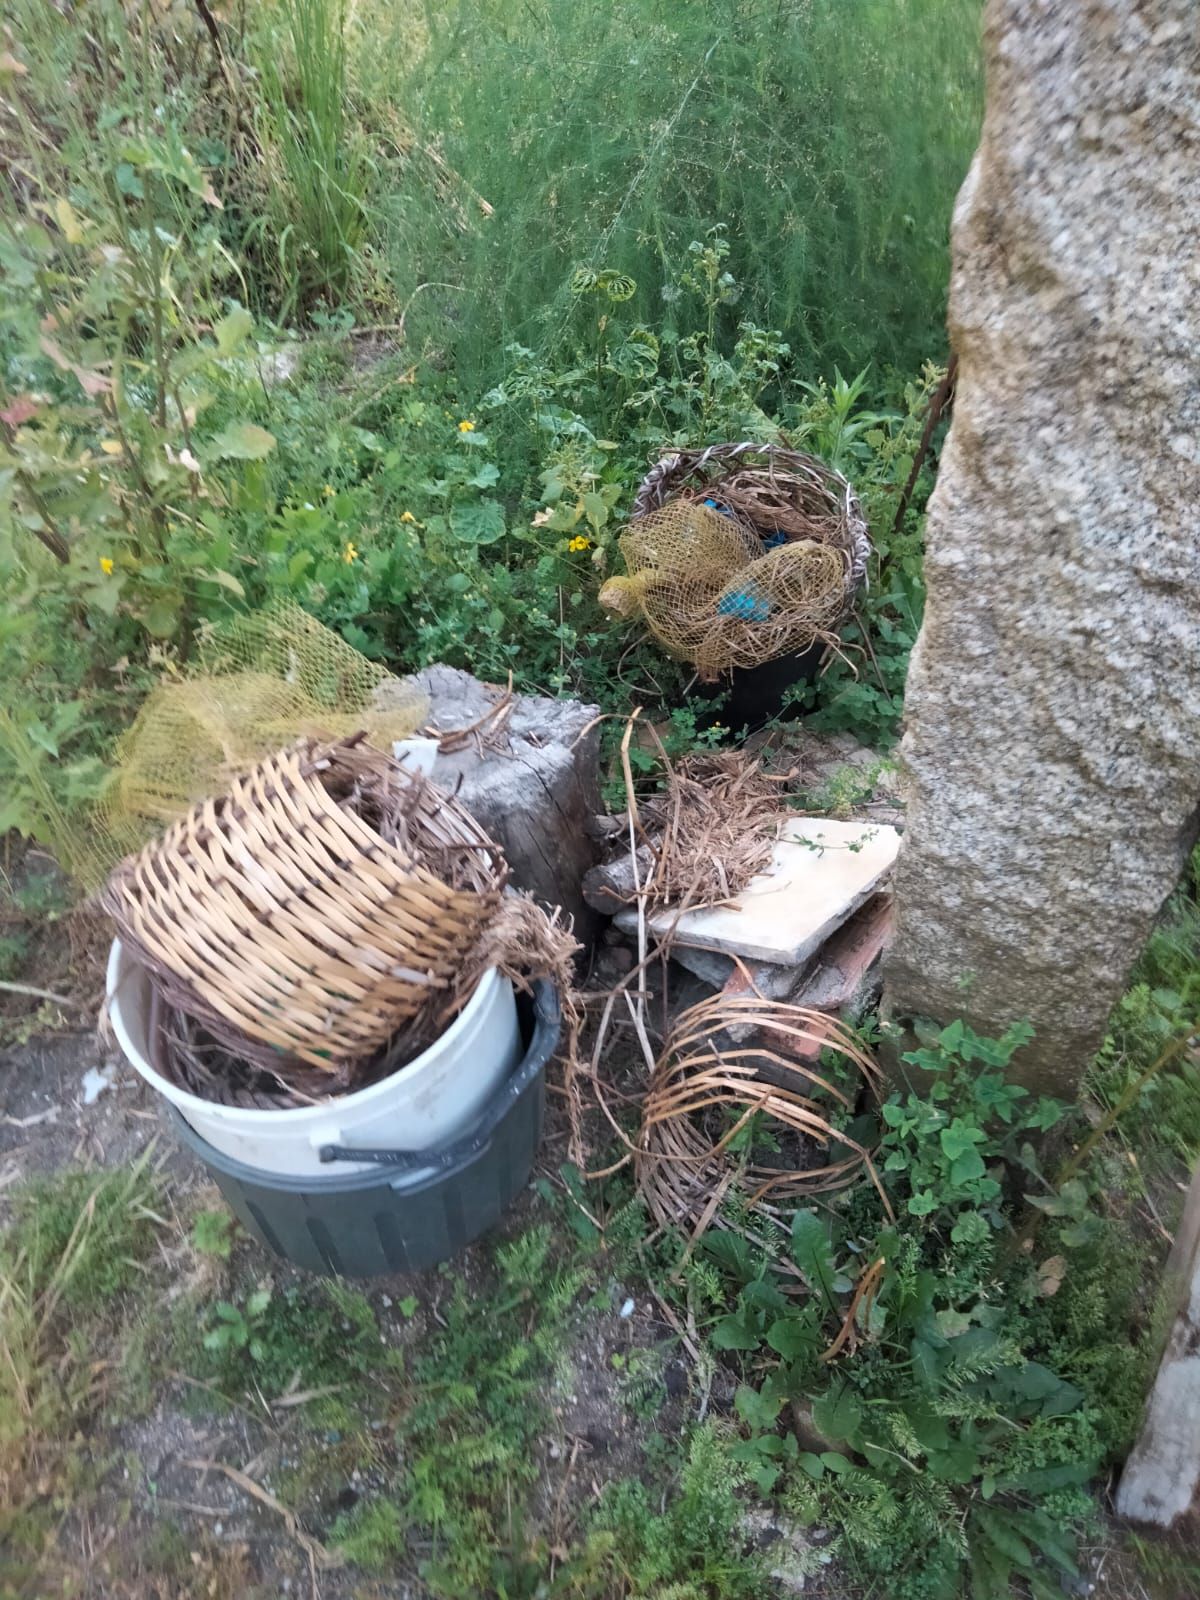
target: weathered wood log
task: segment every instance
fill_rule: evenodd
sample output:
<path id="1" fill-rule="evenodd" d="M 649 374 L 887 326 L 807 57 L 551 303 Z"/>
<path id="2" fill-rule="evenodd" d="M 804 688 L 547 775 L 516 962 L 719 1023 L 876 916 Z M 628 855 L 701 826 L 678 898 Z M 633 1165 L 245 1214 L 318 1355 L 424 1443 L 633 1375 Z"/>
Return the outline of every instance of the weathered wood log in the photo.
<path id="1" fill-rule="evenodd" d="M 430 730 L 440 735 L 442 748 L 434 763 L 432 778 L 458 798 L 505 851 L 512 883 L 550 906 L 560 906 L 573 920 L 576 936 L 587 946 L 593 941 L 599 919 L 583 898 L 581 886 L 598 853 L 591 822 L 599 808 L 599 709 L 577 701 L 510 695 L 457 669 L 437 664 L 415 675 L 431 699 Z"/>
<path id="2" fill-rule="evenodd" d="M 1124 1469 L 1116 1499 L 1117 1511 L 1128 1519 L 1170 1529 L 1196 1504 L 1200 1482 L 1200 1171 L 1197 1167 L 1164 1277 L 1176 1312 L 1149 1402 L 1142 1430 Z"/>

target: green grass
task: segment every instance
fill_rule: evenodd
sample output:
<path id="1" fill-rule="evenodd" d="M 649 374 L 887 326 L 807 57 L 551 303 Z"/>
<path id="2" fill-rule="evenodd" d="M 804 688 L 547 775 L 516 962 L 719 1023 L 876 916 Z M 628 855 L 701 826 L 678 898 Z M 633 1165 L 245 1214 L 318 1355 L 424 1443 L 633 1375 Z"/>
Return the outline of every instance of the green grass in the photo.
<path id="1" fill-rule="evenodd" d="M 1148 1070 L 1171 1040 L 1192 1025 L 1200 999 L 1200 856 L 1198 852 L 1139 959 L 1130 986 L 1114 1010 L 1105 1042 L 1090 1070 L 1085 1088 L 1103 1107 L 1112 1106 Z M 1145 1146 L 1152 1165 L 1156 1149 L 1169 1152 L 1171 1159 L 1193 1165 L 1200 1151 L 1200 1071 L 1190 1050 L 1145 1083 L 1120 1123 L 1121 1135 L 1133 1144 Z"/>
<path id="2" fill-rule="evenodd" d="M 79 1449 L 107 1396 L 119 1391 L 123 1380 L 121 1354 L 136 1332 L 130 1322 L 161 1225 L 154 1207 L 160 1192 L 146 1154 L 135 1165 L 100 1173 L 77 1172 L 40 1180 L 19 1193 L 10 1224 L 0 1239 L 0 1548 L 9 1548 L 17 1577 L 33 1571 L 51 1530 L 73 1502 L 93 1492 L 107 1465 L 104 1444 L 97 1438 L 82 1455 Z"/>
<path id="3" fill-rule="evenodd" d="M 409 322 L 451 359 L 467 394 L 493 380 L 501 347 L 514 339 L 554 359 L 570 314 L 569 276 L 580 265 L 628 273 L 638 285 L 632 310 L 653 328 L 675 323 L 671 285 L 691 242 L 717 221 L 727 224 L 733 249 L 728 267 L 744 291 L 728 314 L 782 330 L 807 376 L 874 363 L 909 370 L 943 350 L 948 226 L 952 203 L 976 142 L 982 110 L 978 0 L 712 0 L 704 5 L 645 0 L 430 0 L 417 6 L 365 21 L 355 65 L 366 99 L 396 102 L 495 213 L 456 222 L 444 196 L 379 198 L 388 262 L 402 304 L 428 279 L 453 284 L 419 296 Z"/>
<path id="4" fill-rule="evenodd" d="M 1058 1294 L 1043 1299 L 1021 1261 L 1008 1268 L 970 1241 L 950 1251 L 935 1277 L 938 1303 L 979 1308 L 973 1347 L 1003 1311 L 1003 1349 L 957 1374 L 933 1416 L 904 1405 L 913 1383 L 910 1328 L 941 1349 L 947 1341 L 889 1295 L 887 1322 L 831 1366 L 800 1356 L 781 1389 L 778 1328 L 756 1349 L 716 1335 L 737 1302 L 770 1294 L 770 1268 L 748 1251 L 700 1250 L 681 1274 L 670 1238 L 645 1239 L 645 1219 L 621 1176 L 587 1202 L 611 1221 L 603 1237 L 544 1179 L 532 1226 L 473 1255 L 461 1279 L 456 1262 L 399 1301 L 390 1328 L 375 1297 L 332 1282 L 298 1281 L 203 1209 L 165 1224 L 163 1195 L 145 1163 L 104 1174 L 64 1172 L 17 1193 L 0 1246 L 0 1527 L 27 1592 L 70 1592 L 69 1531 L 77 1515 L 100 1523 L 134 1507 L 138 1532 L 118 1558 L 139 1579 L 200 1558 L 205 1574 L 223 1558 L 195 1529 L 173 1539 L 137 1462 L 118 1445 L 131 1420 L 162 1408 L 224 1416 L 234 1407 L 274 1495 L 360 1574 L 413 1584 L 433 1600 L 763 1600 L 774 1591 L 764 1569 L 796 1558 L 789 1543 L 758 1553 L 743 1519 L 758 1504 L 785 1526 L 796 1519 L 832 1528 L 842 1576 L 911 1600 L 956 1600 L 963 1507 L 973 1549 L 1055 1548 L 1054 1527 L 1098 1528 L 1094 1501 L 1079 1480 L 1093 1462 L 1120 1458 L 1137 1424 L 1155 1344 L 1146 1334 L 1155 1264 L 1108 1169 L 1095 1171 L 1105 1210 L 1080 1240 L 1049 1224 L 1031 1260 L 1062 1250 L 1069 1264 Z M 620 1339 L 609 1348 L 606 1422 L 623 1448 L 571 1461 L 561 1438 L 582 1357 L 592 1360 L 615 1292 L 643 1295 L 646 1276 L 702 1343 L 696 1394 L 679 1406 L 668 1400 L 661 1375 L 675 1345 Z M 792 1394 L 813 1396 L 827 1428 L 848 1394 L 874 1416 L 867 1459 L 797 1454 L 782 1401 Z M 1023 1399 L 996 1419 L 989 1386 L 1020 1367 L 1015 1340 L 1052 1382 L 1074 1386 L 1040 1419 Z M 1006 1461 L 998 1486 L 960 1485 L 945 1450 Z M 779 1300 L 768 1318 L 804 1317 L 804 1303 Z M 1179 1567 L 1149 1551 L 1142 1564 L 1162 1578 Z M 212 1342 L 211 1333 L 236 1325 L 226 1307 L 245 1323 L 245 1335 Z M 860 1220 L 875 1204 L 863 1189 L 846 1211 Z M 899 1229 L 912 1262 L 919 1250 L 910 1219 Z M 696 1396 L 710 1393 L 708 1421 L 696 1423 Z M 309 1396 L 293 1409 L 277 1404 L 286 1391 Z M 1030 1486 L 1014 1506 L 1011 1479 Z M 1135 1122 L 1143 1154 L 1152 1134 Z M 922 1470 L 892 1470 L 903 1457 Z"/>
<path id="5" fill-rule="evenodd" d="M 253 35 L 252 53 L 262 79 L 257 125 L 269 174 L 265 214 L 248 225 L 247 240 L 260 258 L 274 264 L 275 312 L 285 320 L 321 304 L 337 306 L 352 289 L 371 221 L 367 198 L 373 168 L 362 129 L 356 125 L 348 95 L 345 0 L 280 0 L 276 26 L 267 21 Z"/>

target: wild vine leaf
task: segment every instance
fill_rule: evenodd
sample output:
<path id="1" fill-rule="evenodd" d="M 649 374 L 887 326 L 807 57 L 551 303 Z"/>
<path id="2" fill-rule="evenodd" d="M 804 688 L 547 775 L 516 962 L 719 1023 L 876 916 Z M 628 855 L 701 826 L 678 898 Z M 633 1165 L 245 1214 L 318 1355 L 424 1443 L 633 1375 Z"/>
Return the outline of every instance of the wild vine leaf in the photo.
<path id="1" fill-rule="evenodd" d="M 966 1314 L 952 1309 L 945 1309 L 936 1313 L 935 1322 L 938 1332 L 943 1338 L 950 1340 L 960 1337 L 968 1331 L 971 1325 L 970 1317 Z"/>
<path id="2" fill-rule="evenodd" d="M 951 1125 L 940 1132 L 940 1141 L 943 1152 L 953 1162 L 971 1151 L 975 1145 L 984 1141 L 987 1135 L 977 1126 L 972 1126 L 960 1118 L 955 1118 Z"/>
<path id="3" fill-rule="evenodd" d="M 715 1348 L 722 1350 L 740 1350 L 747 1351 L 757 1349 L 761 1336 L 757 1326 L 743 1313 L 727 1315 L 716 1322 L 711 1329 L 709 1337 Z"/>
<path id="4" fill-rule="evenodd" d="M 486 498 L 476 502 L 465 503 L 454 507 L 450 516 L 451 525 L 455 535 L 466 542 L 478 545 L 488 545 L 500 539 L 505 533 L 506 525 L 503 507 L 494 499 Z"/>
<path id="5" fill-rule="evenodd" d="M 171 637 L 177 627 L 179 611 L 178 603 L 172 597 L 161 597 L 153 600 L 142 615 L 142 621 L 145 628 L 153 637 L 163 639 Z"/>
<path id="6" fill-rule="evenodd" d="M 782 1401 L 782 1396 L 755 1389 L 744 1384 L 737 1389 L 734 1399 L 735 1410 L 745 1423 L 756 1431 L 765 1431 L 774 1427 Z"/>
<path id="7" fill-rule="evenodd" d="M 856 1443 L 856 1435 L 862 1419 L 861 1407 L 855 1394 L 846 1385 L 815 1398 L 812 1403 L 812 1416 L 813 1424 L 820 1434 L 833 1443 L 847 1442 Z"/>
<path id="8" fill-rule="evenodd" d="M 245 599 L 245 591 L 243 585 L 233 574 L 221 569 L 212 569 L 202 573 L 203 579 L 217 584 L 240 598 Z"/>
<path id="9" fill-rule="evenodd" d="M 964 1152 L 952 1161 L 950 1172 L 951 1181 L 958 1187 L 986 1175 L 986 1166 L 978 1151 L 972 1148 Z"/>
<path id="10" fill-rule="evenodd" d="M 819 1329 L 811 1316 L 805 1315 L 811 1308 L 806 1307 L 803 1313 L 777 1318 L 771 1325 L 766 1336 L 768 1345 L 786 1360 L 794 1360 L 819 1349 L 822 1342 Z"/>
<path id="11" fill-rule="evenodd" d="M 75 245 L 82 243 L 84 238 L 84 228 L 78 215 L 65 197 L 58 197 L 54 203 L 54 216 L 68 244 Z"/>
<path id="12" fill-rule="evenodd" d="M 230 423 L 209 443 L 208 452 L 214 459 L 263 460 L 275 449 L 276 441 L 274 435 L 258 425 L 247 422 L 235 421 Z"/>

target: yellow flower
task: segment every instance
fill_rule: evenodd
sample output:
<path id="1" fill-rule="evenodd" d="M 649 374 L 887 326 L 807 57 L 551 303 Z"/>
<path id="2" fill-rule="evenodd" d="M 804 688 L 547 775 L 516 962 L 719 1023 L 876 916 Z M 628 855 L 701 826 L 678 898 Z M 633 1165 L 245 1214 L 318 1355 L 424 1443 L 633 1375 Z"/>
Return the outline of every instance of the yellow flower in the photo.
<path id="1" fill-rule="evenodd" d="M 475 424 L 473 420 L 467 419 L 462 419 L 458 424 L 458 431 L 465 434 L 475 430 Z"/>
<path id="2" fill-rule="evenodd" d="M 324 497 L 328 498 L 333 496 L 335 492 L 333 488 L 330 484 L 324 484 L 322 492 Z"/>
<path id="3" fill-rule="evenodd" d="M 344 547 L 343 556 L 344 563 L 350 564 L 358 558 L 359 553 L 357 548 L 354 543 L 348 541 Z"/>
<path id="4" fill-rule="evenodd" d="M 402 514 L 400 519 L 402 523 L 415 524 L 417 520 L 410 510 L 405 510 Z"/>
<path id="5" fill-rule="evenodd" d="M 99 558 L 99 565 L 102 572 L 105 576 L 111 575 L 114 570 L 114 562 L 112 558 L 106 557 Z"/>
<path id="6" fill-rule="evenodd" d="M 568 548 L 570 552 L 581 552 L 587 550 L 590 546 L 590 540 L 582 536 L 575 536 L 569 541 Z"/>

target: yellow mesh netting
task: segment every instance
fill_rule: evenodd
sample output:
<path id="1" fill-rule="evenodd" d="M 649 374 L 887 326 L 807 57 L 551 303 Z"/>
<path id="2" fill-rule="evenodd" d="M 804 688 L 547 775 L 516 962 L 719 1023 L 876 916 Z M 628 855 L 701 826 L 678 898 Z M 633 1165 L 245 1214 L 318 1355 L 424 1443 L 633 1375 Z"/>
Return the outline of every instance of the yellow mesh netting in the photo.
<path id="1" fill-rule="evenodd" d="M 114 779 L 98 811 L 97 823 L 110 842 L 113 859 L 141 846 L 200 799 L 223 791 L 233 775 L 304 735 L 342 738 L 363 729 L 372 745 L 389 752 L 393 741 L 412 735 L 429 716 L 429 700 L 415 684 L 392 676 L 294 604 L 286 602 L 243 618 L 208 638 L 199 651 L 193 676 L 164 683 L 152 692 L 117 747 Z"/>
<path id="2" fill-rule="evenodd" d="M 706 678 L 731 668 L 755 666 L 785 654 L 802 651 L 834 629 L 845 606 L 845 558 L 839 550 L 807 539 L 792 540 L 766 553 L 757 535 L 737 519 L 700 504 L 676 500 L 633 522 L 618 541 L 629 576 L 610 579 L 600 590 L 600 603 L 621 616 L 640 614 L 650 632 L 670 655 L 692 662 Z"/>

